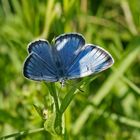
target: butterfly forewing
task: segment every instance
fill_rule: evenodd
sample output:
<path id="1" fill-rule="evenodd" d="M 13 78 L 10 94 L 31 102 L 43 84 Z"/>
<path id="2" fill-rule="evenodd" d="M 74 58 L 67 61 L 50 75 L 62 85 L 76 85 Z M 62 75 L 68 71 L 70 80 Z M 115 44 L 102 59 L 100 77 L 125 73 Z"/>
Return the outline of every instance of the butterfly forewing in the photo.
<path id="1" fill-rule="evenodd" d="M 85 44 L 85 41 L 83 37 L 82 36 L 82 35 L 74 33 L 70 33 L 72 34 L 68 34 L 60 35 L 60 36 L 56 38 L 55 43 L 56 49 L 60 58 L 62 64 L 65 69 L 68 70 L 69 67 L 73 62 L 77 56 L 81 49 Z"/>
<path id="2" fill-rule="evenodd" d="M 109 53 L 103 49 L 101 49 L 101 48 L 91 44 L 86 44 L 88 45 L 85 45 L 74 62 L 69 69 L 67 75 L 68 75 L 68 79 L 71 79 L 81 77 L 87 76 L 92 74 L 100 72 L 110 67 L 113 63 L 114 62 L 113 59 Z"/>

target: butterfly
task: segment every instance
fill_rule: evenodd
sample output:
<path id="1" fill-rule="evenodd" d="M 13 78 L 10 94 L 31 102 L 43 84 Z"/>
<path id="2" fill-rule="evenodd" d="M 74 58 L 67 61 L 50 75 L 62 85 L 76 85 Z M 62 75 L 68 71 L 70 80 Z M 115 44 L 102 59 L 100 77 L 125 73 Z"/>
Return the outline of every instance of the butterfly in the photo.
<path id="1" fill-rule="evenodd" d="M 56 82 L 58 81 L 63 85 L 66 80 L 79 78 L 91 75 L 91 74 L 95 74 L 107 69 L 113 65 L 114 61 L 112 57 L 109 52 L 98 46 L 91 44 L 86 44 L 84 38 L 81 34 L 77 33 L 66 33 L 68 34 L 63 34 L 55 38 L 54 42 L 55 43 L 51 44 L 46 40 L 41 39 L 31 42 L 28 46 L 28 52 L 29 54 L 24 63 L 23 70 L 23 74 L 26 78 L 37 81 Z"/>

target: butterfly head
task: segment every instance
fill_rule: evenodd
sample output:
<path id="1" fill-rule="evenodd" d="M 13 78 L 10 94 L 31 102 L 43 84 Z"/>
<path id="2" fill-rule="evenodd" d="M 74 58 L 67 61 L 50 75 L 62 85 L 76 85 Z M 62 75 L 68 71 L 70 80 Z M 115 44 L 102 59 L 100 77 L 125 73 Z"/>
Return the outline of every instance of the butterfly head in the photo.
<path id="1" fill-rule="evenodd" d="M 64 87 L 65 84 L 67 79 L 65 78 L 60 78 L 59 81 L 62 87 Z"/>

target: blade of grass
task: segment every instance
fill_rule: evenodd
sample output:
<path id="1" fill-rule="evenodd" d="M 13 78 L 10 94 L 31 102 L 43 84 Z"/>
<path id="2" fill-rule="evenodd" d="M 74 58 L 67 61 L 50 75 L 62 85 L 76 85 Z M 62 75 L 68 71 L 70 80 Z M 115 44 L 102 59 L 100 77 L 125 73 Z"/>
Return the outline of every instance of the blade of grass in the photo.
<path id="1" fill-rule="evenodd" d="M 127 78 L 128 77 L 123 76 L 120 78 L 133 90 L 139 95 L 140 95 L 140 88 L 138 87 L 131 81 Z"/>
<path id="2" fill-rule="evenodd" d="M 33 8 L 30 3 L 30 1 L 22 0 L 22 7 L 23 11 L 22 11 L 26 21 L 27 21 L 27 23 L 30 27 L 32 24 L 32 19 L 33 21 L 32 16 L 33 18 L 32 11 L 33 11 L 32 8 Z"/>
<path id="3" fill-rule="evenodd" d="M 16 14 L 18 14 L 18 16 L 22 16 L 22 9 L 19 1 L 11 1 L 13 8 Z"/>
<path id="4" fill-rule="evenodd" d="M 96 112 L 96 115 L 102 116 L 108 119 L 108 118 L 114 120 L 112 121 L 117 121 L 123 124 L 136 128 L 140 129 L 140 122 L 136 120 L 131 119 L 121 115 L 115 114 L 117 113 L 113 113 L 109 114 L 111 113 L 105 111 L 98 108 L 96 108 L 91 105 L 90 104 L 87 108 L 87 109 L 84 110 L 76 122 L 72 127 L 72 134 L 77 135 L 80 131 L 80 129 L 84 126 L 85 120 L 86 122 L 88 118 L 88 114 L 89 115 L 92 113 Z"/>
<path id="5" fill-rule="evenodd" d="M 83 112 L 82 110 L 82 112 L 79 116 L 75 123 L 73 124 L 72 129 L 72 134 L 76 135 L 77 134 L 79 133 L 82 127 L 83 127 L 89 116 L 94 110 L 92 106 L 90 105 L 86 107 L 86 110 L 85 108 Z"/>
<path id="6" fill-rule="evenodd" d="M 1 0 L 3 8 L 5 15 L 5 17 L 9 17 L 7 16 L 10 15 L 12 13 L 10 7 L 9 1 L 2 0 L 2 2 Z"/>
<path id="7" fill-rule="evenodd" d="M 124 13 L 128 27 L 131 32 L 133 35 L 137 35 L 137 30 L 134 23 L 132 14 L 130 9 L 129 4 L 127 0 L 123 0 L 122 2 L 121 0 L 121 5 L 124 12 Z"/>
<path id="8" fill-rule="evenodd" d="M 49 0 L 46 6 L 46 11 L 45 22 L 43 31 L 41 35 L 42 38 L 47 38 L 48 36 L 51 25 L 52 24 L 54 19 L 55 19 L 57 13 L 54 6 L 55 4 L 55 0 L 51 0 L 50 2 Z"/>

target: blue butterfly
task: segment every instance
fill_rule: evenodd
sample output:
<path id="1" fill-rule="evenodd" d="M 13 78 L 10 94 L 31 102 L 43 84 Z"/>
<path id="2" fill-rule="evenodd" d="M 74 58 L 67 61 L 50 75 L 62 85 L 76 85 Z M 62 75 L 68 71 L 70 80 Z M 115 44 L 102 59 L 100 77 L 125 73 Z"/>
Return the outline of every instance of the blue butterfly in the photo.
<path id="1" fill-rule="evenodd" d="M 23 73 L 26 78 L 33 80 L 39 81 L 56 82 L 58 81 L 64 84 L 65 80 L 70 79 L 80 78 L 83 77 L 100 72 L 110 67 L 111 67 L 114 62 L 113 58 L 112 57 L 108 52 L 101 48 L 95 45 L 91 44 L 86 44 L 85 41 L 84 37 L 80 34 L 76 33 L 69 33 L 67 34 L 63 34 L 59 36 L 54 40 L 54 44 L 50 45 L 48 41 L 46 40 L 41 40 L 35 41 L 30 43 L 28 49 L 29 55 L 25 61 L 23 68 Z"/>

